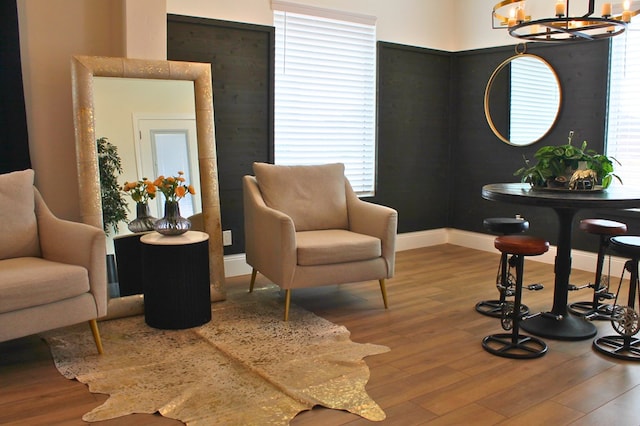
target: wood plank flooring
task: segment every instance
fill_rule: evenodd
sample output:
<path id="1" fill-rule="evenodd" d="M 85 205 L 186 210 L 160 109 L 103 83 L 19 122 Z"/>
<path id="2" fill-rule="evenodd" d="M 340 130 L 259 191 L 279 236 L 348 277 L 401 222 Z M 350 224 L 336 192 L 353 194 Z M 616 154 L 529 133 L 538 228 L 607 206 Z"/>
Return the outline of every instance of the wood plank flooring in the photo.
<path id="1" fill-rule="evenodd" d="M 350 413 L 318 407 L 298 415 L 291 425 L 462 425 L 597 425 L 640 426 L 640 364 L 603 356 L 592 349 L 592 339 L 574 342 L 544 339 L 550 348 L 546 355 L 536 360 L 515 360 L 493 356 L 482 349 L 480 342 L 485 335 L 502 331 L 499 320 L 479 314 L 474 309 L 476 301 L 496 298 L 495 277 L 499 255 L 451 245 L 441 245 L 397 253 L 396 277 L 387 281 L 390 309 L 384 311 L 378 284 L 371 282 L 293 291 L 292 302 L 350 330 L 352 341 L 388 345 L 392 351 L 365 359 L 372 374 L 366 390 L 387 413 L 387 420 L 378 423 L 370 422 Z M 63 378 L 54 367 L 47 346 L 36 336 L 0 343 L 0 425 L 79 425 L 83 414 L 104 401 L 107 396 L 90 393 L 83 384 Z M 536 292 L 524 291 L 523 300 L 533 312 L 550 310 L 553 296 L 553 266 L 528 257 L 525 266 L 525 283 L 544 283 L 544 290 Z M 158 416 L 138 414 L 100 423 L 108 425 L 156 425 L 181 423 Z M 583 284 L 593 280 L 593 273 L 573 270 L 572 283 Z M 615 334 L 609 322 L 597 321 L 598 336 Z M 590 300 L 590 289 L 570 293 L 569 301 Z M 248 287 L 249 276 L 229 278 L 227 285 Z M 256 285 L 266 284 L 260 275 Z M 618 280 L 612 278 L 612 286 L 617 288 Z"/>

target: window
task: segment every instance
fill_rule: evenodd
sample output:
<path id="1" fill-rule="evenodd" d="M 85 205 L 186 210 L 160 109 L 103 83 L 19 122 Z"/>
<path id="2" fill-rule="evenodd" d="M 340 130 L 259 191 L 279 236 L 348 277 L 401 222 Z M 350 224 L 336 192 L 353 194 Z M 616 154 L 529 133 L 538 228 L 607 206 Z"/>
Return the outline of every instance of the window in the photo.
<path id="1" fill-rule="evenodd" d="M 635 187 L 640 185 L 640 20 L 635 20 L 629 25 L 625 34 L 611 39 L 611 54 L 609 80 L 609 91 L 606 146 L 606 155 L 616 158 L 622 165 L 615 164 L 615 173 L 622 178 L 625 186 Z"/>
<path id="2" fill-rule="evenodd" d="M 345 164 L 345 172 L 355 191 L 361 194 L 373 194 L 375 187 L 375 52 L 375 18 L 359 15 L 347 14 L 288 3 L 273 0 L 274 22 L 276 30 L 275 111 L 275 163 L 285 165 L 314 164 L 341 162 Z"/>

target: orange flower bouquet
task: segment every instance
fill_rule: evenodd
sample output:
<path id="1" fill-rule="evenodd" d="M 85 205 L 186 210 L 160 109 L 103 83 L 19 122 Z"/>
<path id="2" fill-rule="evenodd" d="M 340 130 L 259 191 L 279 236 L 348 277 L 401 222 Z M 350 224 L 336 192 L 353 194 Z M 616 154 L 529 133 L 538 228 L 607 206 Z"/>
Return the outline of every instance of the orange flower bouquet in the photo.
<path id="1" fill-rule="evenodd" d="M 123 191 L 129 193 L 134 201 L 137 203 L 147 203 L 149 199 L 154 199 L 156 194 L 156 187 L 153 182 L 149 180 L 146 177 L 141 180 L 134 182 L 125 182 L 123 186 Z"/>
<path id="2" fill-rule="evenodd" d="M 158 232 L 164 235 L 179 235 L 186 232 L 191 228 L 191 224 L 189 220 L 180 216 L 179 205 L 179 200 L 189 194 L 195 194 L 195 190 L 193 186 L 185 183 L 184 173 L 180 170 L 177 176 L 168 176 L 170 177 L 159 176 L 153 183 L 157 189 L 161 191 L 165 197 L 165 215 L 155 223 L 154 229 Z"/>
<path id="3" fill-rule="evenodd" d="M 179 171 L 177 176 L 171 176 L 167 177 L 160 175 L 153 183 L 164 195 L 167 202 L 176 202 L 183 198 L 188 193 L 193 195 L 195 192 L 193 185 L 185 184 L 184 172 Z"/>

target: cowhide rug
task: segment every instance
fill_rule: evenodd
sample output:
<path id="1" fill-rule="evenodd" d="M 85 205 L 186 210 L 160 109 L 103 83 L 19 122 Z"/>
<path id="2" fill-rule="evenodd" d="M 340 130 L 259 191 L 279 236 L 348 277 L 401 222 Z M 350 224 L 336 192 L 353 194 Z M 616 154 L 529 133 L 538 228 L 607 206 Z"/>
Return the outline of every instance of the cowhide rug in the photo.
<path id="1" fill-rule="evenodd" d="M 292 304 L 288 323 L 282 320 L 283 306 L 276 287 L 268 286 L 248 294 L 246 290 L 229 292 L 226 301 L 212 304 L 212 321 L 200 327 L 176 331 L 154 329 L 146 325 L 142 316 L 99 322 L 105 354 L 101 356 L 97 354 L 89 326 L 85 324 L 45 333 L 57 368 L 66 377 L 87 384 L 91 392 L 110 394 L 105 403 L 84 415 L 82 419 L 89 422 L 110 419 L 134 413 L 157 413 L 193 425 L 229 424 L 258 425 L 286 425 L 295 415 L 316 405 L 348 411 L 374 421 L 384 420 L 386 414 L 366 393 L 365 386 L 369 378 L 369 370 L 362 358 L 389 351 L 386 346 L 353 343 L 347 330 Z"/>

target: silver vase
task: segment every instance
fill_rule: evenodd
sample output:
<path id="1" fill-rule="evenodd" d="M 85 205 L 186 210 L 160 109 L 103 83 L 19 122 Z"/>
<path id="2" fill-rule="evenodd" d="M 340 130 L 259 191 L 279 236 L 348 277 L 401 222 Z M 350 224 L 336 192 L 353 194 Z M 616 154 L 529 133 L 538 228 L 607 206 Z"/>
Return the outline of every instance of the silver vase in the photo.
<path id="1" fill-rule="evenodd" d="M 145 232 L 154 230 L 154 225 L 157 219 L 149 214 L 149 207 L 147 203 L 141 203 L 136 203 L 136 219 L 132 220 L 128 225 L 129 230 L 134 233 Z"/>
<path id="2" fill-rule="evenodd" d="M 154 227 L 155 231 L 156 231 L 163 235 L 171 236 L 180 235 L 191 229 L 191 222 L 187 219 L 181 216 L 180 217 L 179 203 L 176 201 L 165 201 L 165 212 L 164 216 L 156 221 Z"/>

